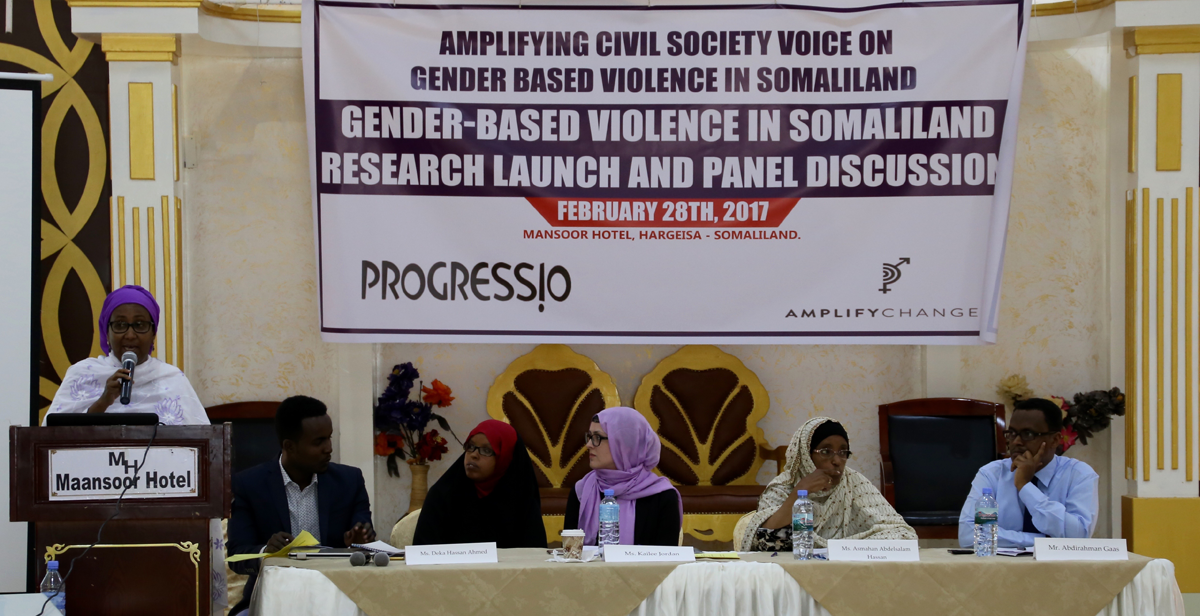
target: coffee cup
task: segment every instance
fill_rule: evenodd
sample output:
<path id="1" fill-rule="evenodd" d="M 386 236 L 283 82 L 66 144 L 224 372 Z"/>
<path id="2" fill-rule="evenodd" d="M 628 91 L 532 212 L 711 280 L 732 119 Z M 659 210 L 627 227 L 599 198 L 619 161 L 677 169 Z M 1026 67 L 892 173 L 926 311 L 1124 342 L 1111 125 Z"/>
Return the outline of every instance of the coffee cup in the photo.
<path id="1" fill-rule="evenodd" d="M 564 557 L 568 559 L 582 560 L 584 540 L 584 531 L 576 529 L 562 531 L 562 544 L 564 552 Z"/>

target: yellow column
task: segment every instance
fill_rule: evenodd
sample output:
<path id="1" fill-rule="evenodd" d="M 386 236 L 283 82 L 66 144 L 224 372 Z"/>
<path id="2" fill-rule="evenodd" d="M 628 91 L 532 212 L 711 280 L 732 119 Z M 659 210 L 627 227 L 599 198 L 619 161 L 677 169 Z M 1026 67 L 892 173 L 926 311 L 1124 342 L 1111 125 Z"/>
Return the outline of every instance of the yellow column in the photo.
<path id="1" fill-rule="evenodd" d="M 1200 455 L 1196 430 L 1200 426 L 1196 354 L 1200 353 L 1197 264 L 1200 259 L 1200 193 L 1196 189 L 1200 171 L 1200 144 L 1184 136 L 1200 132 L 1200 27 L 1153 27 L 1133 29 L 1126 34 L 1126 49 L 1130 58 L 1128 147 L 1131 188 L 1126 196 L 1125 227 L 1125 376 L 1126 404 L 1124 464 L 1128 490 L 1122 502 L 1122 532 L 1133 552 L 1173 560 L 1182 592 L 1200 592 L 1200 531 L 1190 521 L 1200 519 Z"/>
<path id="2" fill-rule="evenodd" d="M 154 294 L 161 308 L 154 356 L 183 368 L 183 341 L 181 289 L 182 250 L 181 205 L 178 194 L 179 166 L 177 67 L 179 40 L 175 34 L 107 34 L 102 35 L 101 46 L 109 63 L 113 210 L 113 287 L 136 283 Z"/>

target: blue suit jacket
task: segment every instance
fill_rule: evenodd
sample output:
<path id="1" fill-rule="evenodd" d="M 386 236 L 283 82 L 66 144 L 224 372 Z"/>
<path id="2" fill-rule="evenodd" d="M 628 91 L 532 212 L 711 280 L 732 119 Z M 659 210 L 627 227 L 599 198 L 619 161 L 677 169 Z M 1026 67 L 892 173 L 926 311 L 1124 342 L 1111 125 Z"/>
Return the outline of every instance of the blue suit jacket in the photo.
<path id="1" fill-rule="evenodd" d="M 260 552 L 275 532 L 291 532 L 290 516 L 279 459 L 274 459 L 233 476 L 233 496 L 232 511 L 229 521 L 227 550 L 230 555 Z M 371 523 L 370 503 L 363 476 L 358 468 L 332 463 L 325 473 L 318 475 L 317 488 L 319 520 L 322 546 L 344 547 L 344 533 L 360 522 Z M 235 572 L 249 575 L 241 602 L 230 611 L 234 614 L 247 607 L 256 581 L 260 559 L 230 564 Z"/>

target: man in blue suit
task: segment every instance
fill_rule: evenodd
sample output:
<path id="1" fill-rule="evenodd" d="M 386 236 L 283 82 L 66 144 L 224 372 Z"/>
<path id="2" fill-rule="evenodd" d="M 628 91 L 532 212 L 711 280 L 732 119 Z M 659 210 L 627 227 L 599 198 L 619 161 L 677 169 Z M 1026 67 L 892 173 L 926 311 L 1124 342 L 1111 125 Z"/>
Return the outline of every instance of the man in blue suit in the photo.
<path id="1" fill-rule="evenodd" d="M 354 467 L 331 463 L 332 445 L 332 422 L 323 403 L 307 396 L 294 396 L 283 401 L 277 409 L 275 425 L 282 452 L 278 460 L 265 463 L 237 474 L 233 479 L 233 501 L 228 533 L 228 551 L 230 555 L 248 553 L 273 553 L 283 548 L 304 530 L 309 531 L 324 546 L 348 547 L 353 543 L 366 543 L 374 540 L 369 499 L 361 471 Z M 248 608 L 261 560 L 248 560 L 230 565 L 235 572 L 249 575 L 242 599 L 229 613 L 237 615 Z"/>

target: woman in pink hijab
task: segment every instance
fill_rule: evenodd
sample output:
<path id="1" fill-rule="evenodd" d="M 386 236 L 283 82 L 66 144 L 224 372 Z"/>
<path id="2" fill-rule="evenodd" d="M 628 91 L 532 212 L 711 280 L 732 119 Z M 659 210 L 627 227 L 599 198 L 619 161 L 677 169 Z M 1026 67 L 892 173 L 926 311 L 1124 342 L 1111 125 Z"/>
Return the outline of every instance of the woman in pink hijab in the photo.
<path id="1" fill-rule="evenodd" d="M 603 411 L 595 416 L 586 435 L 591 471 L 577 482 L 569 494 L 565 514 L 565 529 L 583 529 L 586 545 L 596 545 L 599 528 L 599 507 L 604 490 L 612 489 L 620 508 L 619 519 L 620 541 L 621 545 L 677 545 L 682 521 L 682 505 L 679 493 L 666 478 L 652 472 L 659 462 L 661 446 L 658 436 L 639 412 L 628 407 L 614 407 Z"/>

